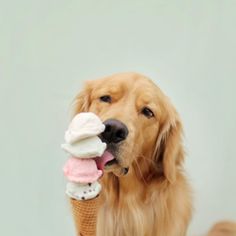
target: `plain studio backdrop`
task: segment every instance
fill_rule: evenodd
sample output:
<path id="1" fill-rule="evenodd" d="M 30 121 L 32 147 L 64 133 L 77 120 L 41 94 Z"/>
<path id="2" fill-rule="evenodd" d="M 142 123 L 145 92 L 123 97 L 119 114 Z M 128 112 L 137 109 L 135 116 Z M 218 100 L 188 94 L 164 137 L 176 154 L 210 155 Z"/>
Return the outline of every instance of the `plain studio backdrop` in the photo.
<path id="1" fill-rule="evenodd" d="M 214 222 L 224 219 L 236 219 L 236 107 L 235 103 L 236 69 L 236 1 L 204 0 L 189 1 L 185 0 L 100 1 L 62 0 L 12 0 L 0 2 L 0 132 L 1 144 L 0 185 L 1 189 L 0 214 L 0 235 L 15 236 L 62 236 L 74 234 L 73 223 L 67 199 L 64 193 L 66 182 L 62 173 L 62 167 L 68 156 L 59 148 L 69 121 L 70 102 L 81 88 L 84 81 L 123 71 L 136 71 L 151 77 L 171 99 L 181 115 L 185 128 L 186 168 L 195 193 L 195 213 L 189 229 L 189 235 L 198 235 L 207 231 Z"/>

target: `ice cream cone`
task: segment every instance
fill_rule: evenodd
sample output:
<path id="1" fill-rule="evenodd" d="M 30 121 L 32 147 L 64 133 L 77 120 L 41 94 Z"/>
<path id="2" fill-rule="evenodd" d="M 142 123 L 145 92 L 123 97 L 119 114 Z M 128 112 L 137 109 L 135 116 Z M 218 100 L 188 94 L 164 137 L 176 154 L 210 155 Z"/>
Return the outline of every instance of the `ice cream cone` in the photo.
<path id="1" fill-rule="evenodd" d="M 77 232 L 77 236 L 96 236 L 97 215 L 100 204 L 100 196 L 96 197 L 96 198 L 88 200 L 82 200 L 70 199 L 72 207 L 72 211 L 75 223 L 76 231 Z"/>

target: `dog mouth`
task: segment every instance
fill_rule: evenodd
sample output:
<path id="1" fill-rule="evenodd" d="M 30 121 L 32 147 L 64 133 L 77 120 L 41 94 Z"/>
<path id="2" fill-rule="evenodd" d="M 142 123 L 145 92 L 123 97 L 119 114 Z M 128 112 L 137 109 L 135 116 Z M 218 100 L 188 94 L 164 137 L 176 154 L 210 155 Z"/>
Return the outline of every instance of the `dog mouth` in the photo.
<path id="1" fill-rule="evenodd" d="M 113 155 L 111 151 L 106 150 L 102 156 L 101 157 L 97 157 L 95 160 L 97 165 L 97 168 L 103 171 L 104 171 L 104 168 L 105 170 L 107 166 L 110 166 L 114 164 L 118 164 L 118 162 L 114 154 Z"/>
<path id="2" fill-rule="evenodd" d="M 105 168 L 113 165 L 118 164 L 118 162 L 116 158 L 113 159 L 109 161 L 105 164 Z"/>
<path id="3" fill-rule="evenodd" d="M 97 165 L 97 168 L 103 171 L 108 172 L 113 172 L 115 175 L 120 176 L 125 175 L 128 173 L 129 169 L 128 167 L 123 167 L 121 166 L 115 153 L 114 152 L 114 151 L 107 149 L 101 157 L 97 157 L 95 160 Z"/>

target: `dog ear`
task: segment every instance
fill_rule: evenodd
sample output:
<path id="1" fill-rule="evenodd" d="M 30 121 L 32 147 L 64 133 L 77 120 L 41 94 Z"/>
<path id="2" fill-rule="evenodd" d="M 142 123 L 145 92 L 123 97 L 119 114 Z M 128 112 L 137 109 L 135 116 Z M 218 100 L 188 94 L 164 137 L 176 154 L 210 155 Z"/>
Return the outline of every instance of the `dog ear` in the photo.
<path id="1" fill-rule="evenodd" d="M 161 168 L 163 173 L 166 178 L 170 183 L 174 183 L 176 179 L 176 175 L 177 169 L 180 165 L 182 162 L 184 158 L 184 153 L 182 141 L 182 132 L 183 134 L 181 122 L 177 113 L 172 111 L 171 118 L 167 119 L 162 126 L 159 133 L 156 145 L 155 158 L 155 159 L 160 167 L 161 164 Z"/>
<path id="2" fill-rule="evenodd" d="M 74 98 L 72 106 L 73 106 L 73 116 L 81 112 L 88 112 L 90 105 L 91 101 L 90 96 L 91 92 L 91 88 L 89 82 L 87 82 L 81 92 Z"/>

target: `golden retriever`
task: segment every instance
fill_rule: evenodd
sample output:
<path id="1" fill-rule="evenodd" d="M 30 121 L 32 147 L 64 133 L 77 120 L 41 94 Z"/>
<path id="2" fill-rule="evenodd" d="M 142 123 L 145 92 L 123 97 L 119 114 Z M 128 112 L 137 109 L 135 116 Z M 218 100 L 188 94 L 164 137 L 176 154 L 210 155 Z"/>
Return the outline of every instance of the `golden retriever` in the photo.
<path id="1" fill-rule="evenodd" d="M 98 214 L 97 231 L 97 236 L 185 236 L 192 212 L 192 205 L 191 188 L 186 179 L 183 164 L 185 155 L 182 140 L 182 124 L 178 114 L 168 98 L 148 77 L 135 73 L 122 73 L 93 81 L 88 81 L 84 88 L 75 100 L 75 113 L 91 111 L 98 115 L 106 125 L 105 135 L 100 136 L 107 142 L 109 152 L 115 158 L 104 165 L 105 173 L 101 180 L 103 190 L 101 194 L 102 204 Z"/>

